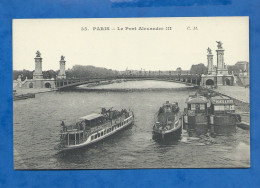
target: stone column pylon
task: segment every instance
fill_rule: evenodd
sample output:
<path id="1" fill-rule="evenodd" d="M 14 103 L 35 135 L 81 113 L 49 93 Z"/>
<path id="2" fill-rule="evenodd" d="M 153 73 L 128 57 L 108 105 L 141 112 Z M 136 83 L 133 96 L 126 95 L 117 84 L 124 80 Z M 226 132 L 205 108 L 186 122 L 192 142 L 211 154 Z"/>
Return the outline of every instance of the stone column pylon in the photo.
<path id="1" fill-rule="evenodd" d="M 33 75 L 33 79 L 43 79 L 42 68 L 42 61 L 41 54 L 38 50 L 36 53 L 36 57 L 34 58 L 35 60 L 35 69 Z"/>
<path id="2" fill-rule="evenodd" d="M 208 74 L 210 75 L 214 74 L 213 59 L 213 55 L 210 48 L 208 48 L 207 60 L 208 64 L 207 63 L 208 69 Z"/>
<path id="3" fill-rule="evenodd" d="M 60 70 L 57 78 L 60 79 L 66 79 L 65 66 L 65 62 L 67 62 L 63 59 L 66 57 L 62 55 L 61 57 L 60 64 Z"/>

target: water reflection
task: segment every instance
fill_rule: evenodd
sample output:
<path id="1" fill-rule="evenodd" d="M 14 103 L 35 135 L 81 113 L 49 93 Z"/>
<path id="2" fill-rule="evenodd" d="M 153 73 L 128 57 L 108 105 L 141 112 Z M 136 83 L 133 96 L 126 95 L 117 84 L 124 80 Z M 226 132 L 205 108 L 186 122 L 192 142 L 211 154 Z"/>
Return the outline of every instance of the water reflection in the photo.
<path id="1" fill-rule="evenodd" d="M 186 128 L 187 131 L 189 136 L 198 136 L 205 135 L 209 136 L 214 137 L 222 135 L 230 136 L 231 135 L 236 134 L 237 126 L 235 125 L 222 126 L 216 125 L 206 125 L 198 126 L 200 125 L 193 126 L 187 125 Z"/>

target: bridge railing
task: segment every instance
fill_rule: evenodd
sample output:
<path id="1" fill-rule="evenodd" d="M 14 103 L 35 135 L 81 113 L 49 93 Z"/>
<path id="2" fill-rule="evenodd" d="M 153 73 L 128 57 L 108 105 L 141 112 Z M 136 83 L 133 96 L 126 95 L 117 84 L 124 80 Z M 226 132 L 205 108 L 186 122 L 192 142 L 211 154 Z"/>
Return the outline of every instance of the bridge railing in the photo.
<path id="1" fill-rule="evenodd" d="M 83 77 L 75 78 L 75 77 L 63 79 L 56 79 L 55 81 L 56 87 L 63 87 L 68 86 L 66 87 L 87 83 L 104 81 L 109 81 L 123 79 L 149 79 L 167 80 L 171 80 L 176 82 L 180 82 L 193 85 L 199 85 L 199 84 L 201 80 L 201 76 L 199 75 L 189 74 L 185 75 L 181 74 L 183 75 L 119 75 L 113 76 L 93 77 Z"/>
<path id="2" fill-rule="evenodd" d="M 167 75 L 150 75 L 146 74 L 148 75 L 123 75 L 107 76 L 91 77 L 73 77 L 65 79 L 66 80 L 83 80 L 100 79 L 116 79 L 133 78 L 200 78 L 201 76 L 202 75 L 194 74 L 183 74 L 175 75 L 177 74 Z M 58 79 L 61 80 L 63 79 Z"/>

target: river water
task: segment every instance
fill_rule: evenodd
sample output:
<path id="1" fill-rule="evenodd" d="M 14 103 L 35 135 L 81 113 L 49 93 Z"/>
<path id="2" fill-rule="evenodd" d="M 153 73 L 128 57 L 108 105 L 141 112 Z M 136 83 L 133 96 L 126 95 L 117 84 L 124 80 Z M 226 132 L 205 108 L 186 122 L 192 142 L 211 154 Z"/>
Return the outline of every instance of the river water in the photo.
<path id="1" fill-rule="evenodd" d="M 236 131 L 227 135 L 223 134 L 214 138 L 204 135 L 190 137 L 183 129 L 181 140 L 172 142 L 158 142 L 152 139 L 152 129 L 154 121 L 154 115 L 158 109 L 165 101 L 178 102 L 181 110 L 185 108 L 185 101 L 188 96 L 196 91 L 195 89 L 181 84 L 161 81 L 130 81 L 128 82 L 116 83 L 108 85 L 102 85 L 89 88 L 83 87 L 79 90 L 36 94 L 36 98 L 18 101 L 14 101 L 13 107 L 14 113 L 13 118 L 14 134 L 14 165 L 15 169 L 107 169 L 130 168 L 221 168 L 250 167 L 250 132 L 236 127 Z M 118 134 L 91 146 L 79 150 L 62 153 L 54 149 L 59 142 L 60 124 L 63 119 L 65 123 L 72 122 L 76 122 L 77 118 L 95 112 L 100 112 L 101 107 L 114 107 L 114 109 L 131 108 L 135 114 L 135 123 L 131 126 Z"/>

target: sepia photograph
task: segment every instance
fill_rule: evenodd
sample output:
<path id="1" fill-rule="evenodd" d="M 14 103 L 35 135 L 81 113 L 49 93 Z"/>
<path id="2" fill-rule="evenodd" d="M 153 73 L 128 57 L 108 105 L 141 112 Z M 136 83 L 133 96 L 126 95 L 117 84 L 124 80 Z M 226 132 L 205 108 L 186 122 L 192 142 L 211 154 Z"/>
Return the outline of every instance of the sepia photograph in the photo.
<path id="1" fill-rule="evenodd" d="M 13 160 L 15 170 L 68 169 L 139 169 L 162 168 L 250 168 L 250 86 L 249 53 L 249 17 L 158 17 L 156 18 L 99 18 L 65 19 L 13 19 L 12 26 L 13 52 Z"/>

